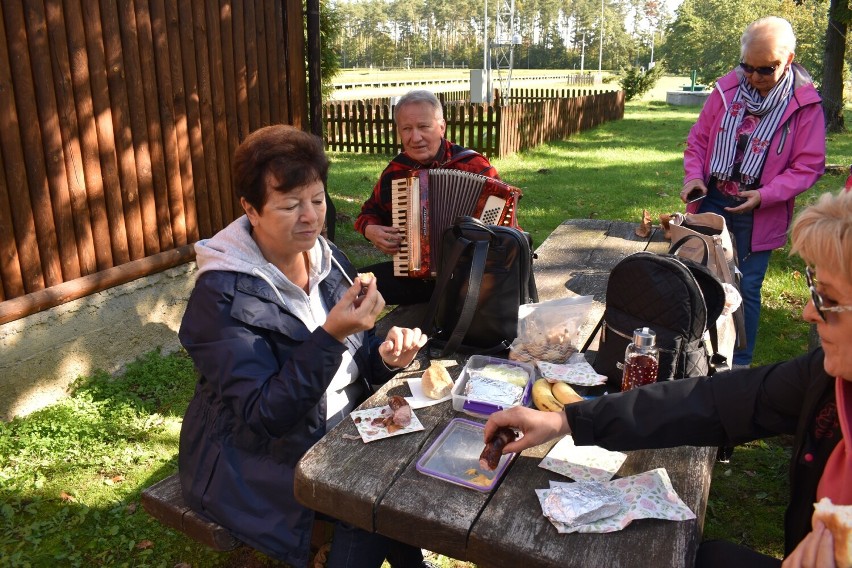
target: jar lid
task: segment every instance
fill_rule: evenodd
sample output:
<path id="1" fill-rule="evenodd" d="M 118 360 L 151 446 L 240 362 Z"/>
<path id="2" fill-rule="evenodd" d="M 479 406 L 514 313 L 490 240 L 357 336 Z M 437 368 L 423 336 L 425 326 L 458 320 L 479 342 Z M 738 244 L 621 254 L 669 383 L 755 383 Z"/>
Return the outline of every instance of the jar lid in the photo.
<path id="1" fill-rule="evenodd" d="M 651 329 L 647 327 L 635 329 L 633 333 L 633 343 L 639 347 L 650 347 L 655 345 L 656 333 Z"/>

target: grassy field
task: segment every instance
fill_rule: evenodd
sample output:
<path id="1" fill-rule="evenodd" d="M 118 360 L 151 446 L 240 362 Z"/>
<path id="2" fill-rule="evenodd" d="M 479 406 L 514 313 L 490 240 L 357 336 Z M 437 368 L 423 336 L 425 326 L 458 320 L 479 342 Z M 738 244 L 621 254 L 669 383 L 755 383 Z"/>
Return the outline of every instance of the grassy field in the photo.
<path id="1" fill-rule="evenodd" d="M 139 491 L 175 471 L 179 423 L 194 386 L 192 364 L 182 352 L 165 357 L 154 352 L 128 368 L 126 374 L 116 378 L 101 373 L 80 380 L 66 400 L 22 419 L 0 424 L 0 566 L 281 566 L 247 550 L 216 554 L 157 523 L 139 508 Z M 494 161 L 503 178 L 524 190 L 519 220 L 539 244 L 563 219 L 593 217 L 640 221 L 643 208 L 654 214 L 683 210 L 677 195 L 681 184 L 683 141 L 699 110 L 664 104 L 665 90 L 683 85 L 683 78 L 669 78 L 642 100 L 628 104 L 624 119 L 561 142 L 548 143 L 522 154 Z M 735 540 L 777 556 L 782 553 L 782 519 L 786 498 L 786 467 L 789 451 L 785 440 L 779 439 L 739 447 L 729 464 L 717 464 L 705 524 L 706 537 Z M 764 363 L 798 355 L 806 350 L 808 328 L 798 318 L 807 297 L 800 263 L 779 249 L 773 255 L 764 290 L 764 307 L 755 363 Z M 382 259 L 350 226 L 388 157 L 333 153 L 329 188 L 338 210 L 338 244 L 360 265 Z M 852 134 L 830 136 L 828 163 L 852 164 Z M 839 189 L 843 176 L 825 176 L 814 189 L 799 198 L 800 207 L 822 191 Z M 444 557 L 431 558 L 445 568 L 468 566 Z"/>

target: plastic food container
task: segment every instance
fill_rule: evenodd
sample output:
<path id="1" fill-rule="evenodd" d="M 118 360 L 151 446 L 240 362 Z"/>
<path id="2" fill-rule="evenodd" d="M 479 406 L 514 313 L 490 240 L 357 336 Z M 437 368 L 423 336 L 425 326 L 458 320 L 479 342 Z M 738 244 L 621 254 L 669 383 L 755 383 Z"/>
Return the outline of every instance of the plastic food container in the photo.
<path id="1" fill-rule="evenodd" d="M 483 435 L 485 425 L 463 418 L 454 418 L 445 429 L 416 463 L 416 469 L 422 473 L 446 481 L 482 492 L 490 491 L 500 479 L 514 454 L 506 454 L 502 456 L 498 466 L 494 471 L 483 470 L 479 464 L 479 458 L 484 448 Z"/>
<path id="2" fill-rule="evenodd" d="M 524 372 L 527 378 L 520 405 L 529 406 L 531 394 L 531 386 L 535 377 L 535 369 L 531 364 L 522 362 L 481 355 L 473 355 L 468 360 L 452 391 L 451 390 L 454 410 L 466 413 L 478 417 L 486 417 L 495 412 L 516 405 L 505 405 L 469 398 L 465 393 L 466 386 L 472 371 L 479 371 L 490 365 L 510 366 L 519 372 Z"/>

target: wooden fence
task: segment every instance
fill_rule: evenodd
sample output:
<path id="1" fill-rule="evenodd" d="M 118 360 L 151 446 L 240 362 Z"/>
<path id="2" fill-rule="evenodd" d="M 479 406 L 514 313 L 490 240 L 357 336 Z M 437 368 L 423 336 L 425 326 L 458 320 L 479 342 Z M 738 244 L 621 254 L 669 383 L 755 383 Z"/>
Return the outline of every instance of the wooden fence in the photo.
<path id="1" fill-rule="evenodd" d="M 115 2 L 92 0 L 19 0 L 0 3 L 0 258 L 0 324 L 122 281 L 159 270 L 192 257 L 190 243 L 215 233 L 240 213 L 231 188 L 230 160 L 237 145 L 250 131 L 267 124 L 287 123 L 306 128 L 307 120 L 302 6 L 300 0 L 147 0 Z"/>
<path id="2" fill-rule="evenodd" d="M 624 91 L 594 91 L 586 89 L 512 90 L 508 105 L 459 102 L 455 96 L 445 97 L 440 93 L 436 93 L 443 104 L 446 123 L 446 137 L 456 143 L 476 150 L 489 157 L 501 157 L 533 147 L 544 142 L 564 139 L 577 132 L 592 128 L 604 122 L 624 118 Z M 371 103 L 362 101 L 325 103 L 323 113 L 327 149 L 338 151 L 393 155 L 401 150 L 393 122 L 392 108 L 388 102 Z"/>

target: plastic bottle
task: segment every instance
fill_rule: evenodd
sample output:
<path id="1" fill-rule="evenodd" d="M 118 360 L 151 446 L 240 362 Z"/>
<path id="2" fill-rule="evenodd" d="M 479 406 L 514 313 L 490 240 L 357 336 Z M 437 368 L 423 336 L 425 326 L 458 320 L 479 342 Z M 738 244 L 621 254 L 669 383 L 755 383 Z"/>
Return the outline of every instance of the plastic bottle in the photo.
<path id="1" fill-rule="evenodd" d="M 626 391 L 639 386 L 656 382 L 659 368 L 659 353 L 655 343 L 656 335 L 654 331 L 647 327 L 634 329 L 632 343 L 628 345 L 625 354 L 625 361 L 623 367 L 622 391 Z"/>

